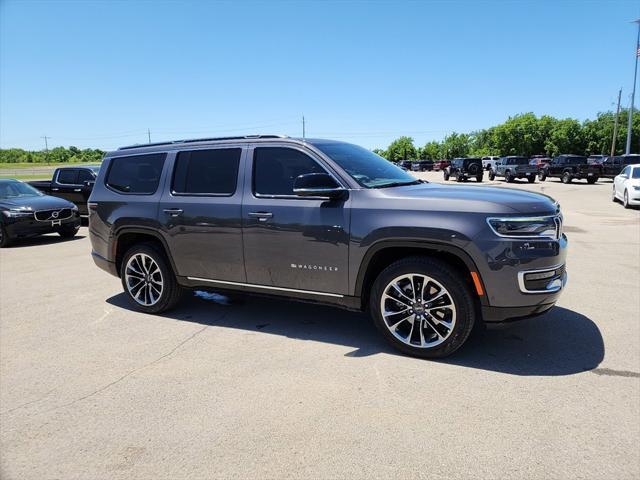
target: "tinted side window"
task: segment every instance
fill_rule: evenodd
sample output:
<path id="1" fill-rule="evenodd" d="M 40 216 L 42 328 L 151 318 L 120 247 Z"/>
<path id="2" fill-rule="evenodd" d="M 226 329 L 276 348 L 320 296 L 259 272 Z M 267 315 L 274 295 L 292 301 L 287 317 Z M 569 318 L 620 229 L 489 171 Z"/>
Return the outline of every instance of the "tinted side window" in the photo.
<path id="1" fill-rule="evenodd" d="M 109 187 L 121 193 L 152 194 L 157 190 L 166 154 L 164 153 L 142 155 L 112 158 L 105 183 Z"/>
<path id="2" fill-rule="evenodd" d="M 236 187 L 241 150 L 240 148 L 227 149 L 201 150 L 180 152 L 177 156 L 172 186 L 172 192 L 179 194 L 198 194 L 231 195 L 235 192 Z"/>
<path id="3" fill-rule="evenodd" d="M 58 172 L 57 182 L 61 184 L 78 184 L 78 169 L 63 169 Z"/>
<path id="4" fill-rule="evenodd" d="M 93 175 L 90 171 L 82 169 L 78 171 L 78 184 L 81 184 L 86 181 L 93 181 L 95 177 Z"/>
<path id="5" fill-rule="evenodd" d="M 262 147 L 254 149 L 254 164 L 253 183 L 254 193 L 262 195 L 293 195 L 293 182 L 300 175 L 310 173 L 327 173 L 315 160 L 305 154 L 291 148 L 272 148 Z"/>

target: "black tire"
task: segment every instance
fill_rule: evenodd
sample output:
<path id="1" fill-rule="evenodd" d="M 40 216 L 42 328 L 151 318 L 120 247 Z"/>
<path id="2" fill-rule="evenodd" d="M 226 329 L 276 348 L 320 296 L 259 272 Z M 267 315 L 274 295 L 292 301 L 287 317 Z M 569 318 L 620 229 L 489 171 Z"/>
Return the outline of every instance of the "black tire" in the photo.
<path id="1" fill-rule="evenodd" d="M 444 180 L 447 181 L 449 180 L 450 176 L 447 170 L 444 170 Z"/>
<path id="2" fill-rule="evenodd" d="M 598 178 L 596 177 L 588 177 L 587 179 L 587 183 L 590 184 L 595 184 L 597 182 Z"/>
<path id="3" fill-rule="evenodd" d="M 544 182 L 546 180 L 547 176 L 546 172 L 543 170 L 538 173 L 538 179 L 540 182 Z"/>
<path id="4" fill-rule="evenodd" d="M 482 182 L 483 180 L 483 174 L 480 174 L 476 176 L 476 181 L 478 182 Z"/>
<path id="5" fill-rule="evenodd" d="M 80 227 L 79 226 L 71 225 L 67 225 L 60 227 L 57 232 L 62 238 L 69 239 L 75 237 L 75 236 L 78 232 Z"/>
<path id="6" fill-rule="evenodd" d="M 570 184 L 571 183 L 573 179 L 572 175 L 568 172 L 564 172 L 561 178 L 562 183 L 566 184 Z"/>
<path id="7" fill-rule="evenodd" d="M 4 227 L 1 223 L 0 226 L 0 248 L 4 248 L 10 246 L 13 240 L 12 238 L 8 236 Z"/>
<path id="8" fill-rule="evenodd" d="M 535 175 L 531 175 L 527 177 L 528 182 L 531 183 L 535 183 L 536 178 Z"/>
<path id="9" fill-rule="evenodd" d="M 456 180 L 457 182 L 461 182 L 465 179 L 459 174 L 457 174 L 456 176 Z"/>
<path id="10" fill-rule="evenodd" d="M 494 181 L 496 177 L 495 173 L 492 169 L 490 170 L 489 171 L 489 179 L 490 181 Z"/>
<path id="11" fill-rule="evenodd" d="M 152 243 L 141 243 L 133 246 L 126 252 L 123 258 L 120 270 L 120 276 L 124 292 L 130 304 L 137 310 L 147 313 L 155 314 L 164 312 L 173 308 L 180 301 L 183 291 L 176 281 L 175 275 L 163 251 L 156 245 Z M 157 301 L 152 305 L 143 305 L 136 300 L 128 288 L 126 278 L 125 271 L 129 261 L 133 255 L 143 254 L 151 258 L 158 265 L 163 283 L 163 288 Z"/>
<path id="12" fill-rule="evenodd" d="M 450 355 L 464 344 L 472 330 L 476 319 L 476 311 L 473 298 L 468 286 L 459 273 L 446 263 L 433 258 L 416 256 L 403 259 L 395 262 L 383 270 L 378 276 L 374 283 L 370 297 L 369 307 L 371 315 L 376 326 L 390 344 L 402 352 L 412 356 L 423 358 L 440 358 Z M 398 277 L 409 274 L 426 275 L 442 285 L 447 290 L 449 298 L 455 307 L 455 323 L 449 334 L 441 344 L 430 347 L 413 346 L 395 337 L 387 325 L 381 309 L 381 303 L 385 290 L 392 281 Z M 434 333 L 422 327 L 424 333 Z M 425 326 L 426 322 L 419 325 Z"/>
<path id="13" fill-rule="evenodd" d="M 505 174 L 505 180 L 507 183 L 511 183 L 514 181 L 514 177 L 512 175 L 510 171 L 506 171 Z"/>
<path id="14" fill-rule="evenodd" d="M 631 208 L 628 198 L 628 191 L 625 189 L 623 196 L 623 205 L 625 209 L 627 209 Z"/>

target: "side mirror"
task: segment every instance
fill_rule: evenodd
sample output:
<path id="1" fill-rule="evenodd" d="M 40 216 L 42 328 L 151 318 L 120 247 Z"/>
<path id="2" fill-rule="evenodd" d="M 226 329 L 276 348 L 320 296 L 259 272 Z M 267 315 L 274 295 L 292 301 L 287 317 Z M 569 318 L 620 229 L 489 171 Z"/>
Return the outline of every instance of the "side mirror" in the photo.
<path id="1" fill-rule="evenodd" d="M 300 175 L 295 179 L 293 187 L 293 193 L 298 196 L 310 196 L 334 198 L 339 198 L 344 196 L 347 191 L 339 185 L 337 183 L 332 176 L 325 173 L 312 173 Z"/>

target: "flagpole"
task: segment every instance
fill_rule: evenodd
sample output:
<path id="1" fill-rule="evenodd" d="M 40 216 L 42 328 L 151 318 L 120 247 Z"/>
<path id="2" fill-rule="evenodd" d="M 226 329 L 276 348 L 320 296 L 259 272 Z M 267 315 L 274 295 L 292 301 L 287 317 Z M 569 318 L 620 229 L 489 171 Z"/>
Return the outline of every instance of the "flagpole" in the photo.
<path id="1" fill-rule="evenodd" d="M 635 53 L 636 53 L 634 72 L 634 77 L 631 98 L 631 103 L 630 108 L 628 114 L 628 125 L 626 145 L 625 153 L 630 155 L 632 132 L 632 125 L 634 106 L 635 93 L 637 76 L 638 64 L 638 59 L 640 55 L 640 19 L 639 19 L 631 23 L 638 23 L 638 30 Z"/>

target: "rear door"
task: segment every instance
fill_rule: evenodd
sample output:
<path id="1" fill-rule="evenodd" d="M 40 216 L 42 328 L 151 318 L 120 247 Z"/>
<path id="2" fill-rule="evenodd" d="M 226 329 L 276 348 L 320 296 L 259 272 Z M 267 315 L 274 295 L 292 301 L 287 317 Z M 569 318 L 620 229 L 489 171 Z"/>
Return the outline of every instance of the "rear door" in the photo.
<path id="1" fill-rule="evenodd" d="M 77 204 L 82 201 L 82 190 L 81 186 L 78 182 L 78 178 L 79 170 L 74 168 L 62 168 L 57 170 L 51 186 L 52 195 L 63 198 Z"/>
<path id="2" fill-rule="evenodd" d="M 348 293 L 348 282 L 349 200 L 331 200 L 313 197 L 299 197 L 293 194 L 293 181 L 300 175 L 310 173 L 332 173 L 329 167 L 315 154 L 299 146 L 284 145 L 280 146 L 256 146 L 249 151 L 246 168 L 245 193 L 242 211 L 245 263 L 248 283 L 278 290 L 300 290 L 318 295 Z"/>
<path id="3" fill-rule="evenodd" d="M 245 282 L 244 262 L 242 246 L 241 215 L 241 206 L 243 185 L 240 165 L 244 154 L 243 145 L 229 145 L 179 151 L 174 154 L 160 202 L 158 214 L 163 233 L 171 251 L 178 275 L 198 279 L 237 282 Z"/>

